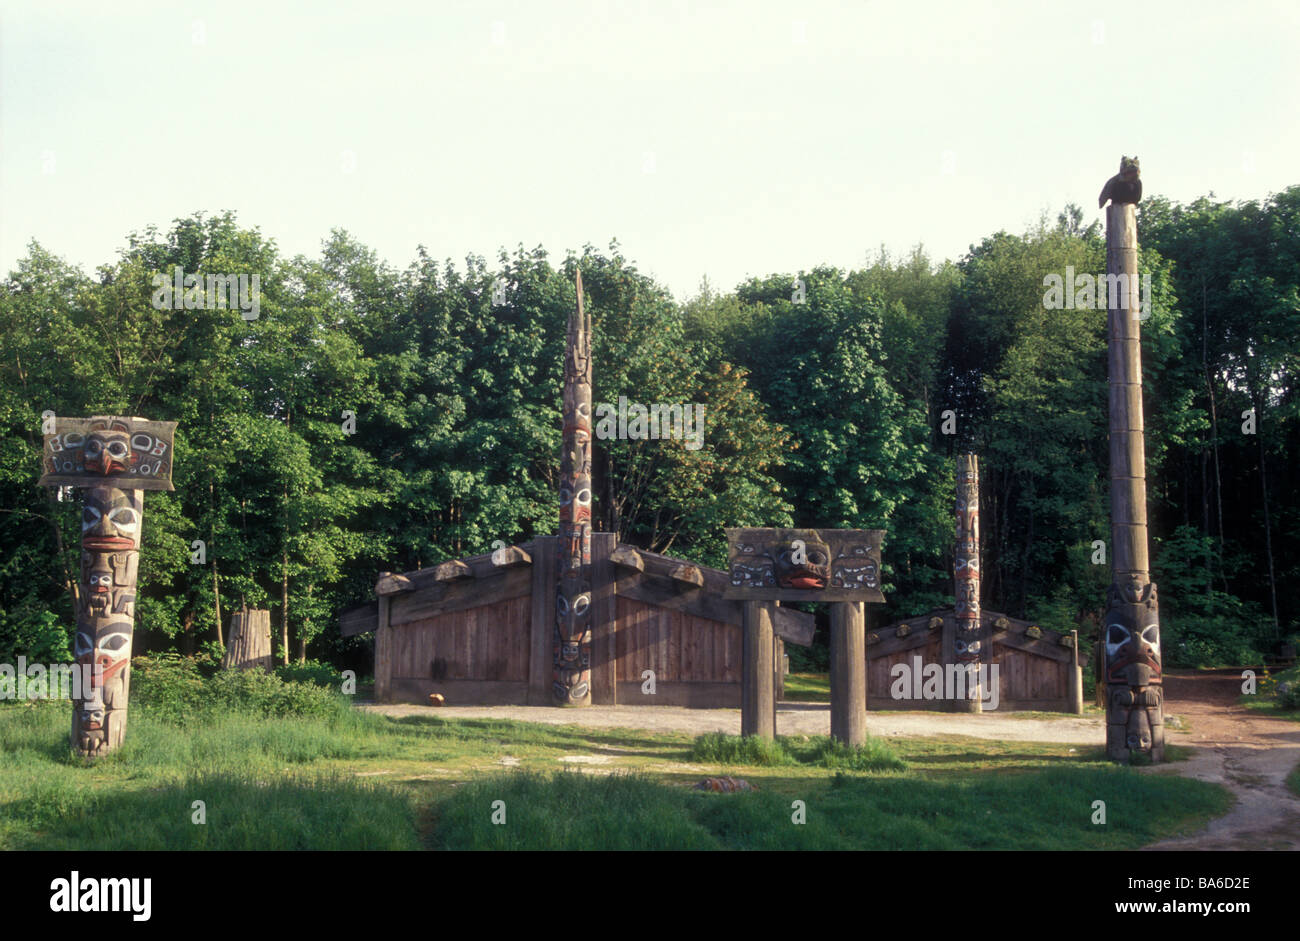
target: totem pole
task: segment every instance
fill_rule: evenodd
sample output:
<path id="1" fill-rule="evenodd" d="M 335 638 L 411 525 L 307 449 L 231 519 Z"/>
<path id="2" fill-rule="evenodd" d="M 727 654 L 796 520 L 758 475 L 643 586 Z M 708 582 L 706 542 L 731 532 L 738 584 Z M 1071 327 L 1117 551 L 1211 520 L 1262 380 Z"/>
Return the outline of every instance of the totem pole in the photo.
<path id="1" fill-rule="evenodd" d="M 563 436 L 559 490 L 559 536 L 557 548 L 558 585 L 556 599 L 557 612 L 554 649 L 553 694 L 557 705 L 590 705 L 591 598 L 591 511 L 592 505 L 591 460 L 592 369 L 590 321 L 585 315 L 581 273 L 577 273 L 577 305 L 568 322 L 563 389 Z"/>
<path id="2" fill-rule="evenodd" d="M 98 757 L 122 744 L 126 725 L 135 598 L 145 490 L 172 490 L 173 440 L 175 423 L 111 416 L 96 416 L 81 419 L 49 418 L 44 443 L 42 486 L 67 486 L 88 488 L 83 504 L 80 578 L 76 593 L 75 659 L 90 677 L 90 687 L 74 690 L 71 746 L 84 757 Z"/>
<path id="3" fill-rule="evenodd" d="M 967 670 L 968 697 L 953 700 L 952 707 L 958 711 L 981 712 L 983 691 L 978 690 L 978 664 L 991 662 L 991 642 L 989 632 L 982 624 L 980 594 L 979 489 L 978 456 L 972 453 L 964 453 L 957 457 L 955 514 L 956 518 L 954 572 L 955 594 L 955 628 L 951 637 L 950 662 L 965 666 Z"/>
<path id="4" fill-rule="evenodd" d="M 1117 275 L 1120 290 L 1108 292 L 1109 434 L 1112 535 L 1112 583 L 1108 590 L 1103 630 L 1107 720 L 1107 754 L 1111 759 L 1128 763 L 1135 755 L 1162 762 L 1164 745 L 1162 674 L 1156 587 L 1149 579 L 1145 484 L 1142 389 L 1137 267 L 1136 204 L 1141 195 L 1136 162 L 1125 157 L 1121 167 L 1133 179 L 1121 188 L 1108 183 L 1101 197 L 1112 199 L 1107 212 L 1107 271 L 1110 284 Z"/>

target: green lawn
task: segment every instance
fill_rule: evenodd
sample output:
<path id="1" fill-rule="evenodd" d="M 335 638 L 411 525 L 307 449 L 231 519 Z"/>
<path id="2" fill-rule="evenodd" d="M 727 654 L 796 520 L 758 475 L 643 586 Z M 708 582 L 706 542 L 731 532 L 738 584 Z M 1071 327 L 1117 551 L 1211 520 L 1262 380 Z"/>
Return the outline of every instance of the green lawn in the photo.
<path id="1" fill-rule="evenodd" d="M 785 683 L 783 701 L 819 702 L 830 703 L 830 687 L 829 674 L 825 673 L 811 674 L 790 673 L 784 677 Z"/>
<path id="2" fill-rule="evenodd" d="M 1097 749 L 951 738 L 874 740 L 861 752 L 834 747 L 824 738 L 795 737 L 759 747 L 732 737 L 589 729 L 492 720 L 448 720 L 434 713 L 396 718 L 344 708 L 325 718 L 280 718 L 233 714 L 177 725 L 133 705 L 127 741 L 117 753 L 91 764 L 68 750 L 69 705 L 65 703 L 0 706 L 0 849 L 70 849 L 766 848 L 779 849 L 1127 849 L 1198 827 L 1232 802 L 1220 787 L 1170 774 L 1115 767 Z M 735 794 L 698 793 L 690 786 L 709 774 L 743 777 L 758 790 Z M 1096 800 L 1106 801 L 1107 824 L 1090 823 Z M 192 822 L 201 800 L 207 823 Z M 793 823 L 801 801 L 805 823 Z"/>

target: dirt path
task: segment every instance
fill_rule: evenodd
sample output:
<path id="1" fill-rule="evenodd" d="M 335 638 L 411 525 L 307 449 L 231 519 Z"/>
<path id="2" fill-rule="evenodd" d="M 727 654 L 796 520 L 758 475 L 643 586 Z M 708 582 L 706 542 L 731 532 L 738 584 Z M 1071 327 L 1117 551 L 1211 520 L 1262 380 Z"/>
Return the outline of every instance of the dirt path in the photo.
<path id="1" fill-rule="evenodd" d="M 698 734 L 717 731 L 740 735 L 740 709 L 703 709 L 663 706 L 595 706 L 582 709 L 561 710 L 548 706 L 517 706 L 441 707 L 434 713 L 429 707 L 418 705 L 367 705 L 362 708 L 394 716 L 435 714 L 448 718 L 492 718 L 592 728 L 620 728 Z M 931 712 L 869 712 L 867 724 L 870 735 L 885 737 L 919 737 L 958 735 L 1005 741 L 1048 742 L 1091 745 L 1104 745 L 1104 727 L 1099 718 L 1021 719 L 995 714 L 958 714 Z M 778 707 L 777 733 L 781 735 L 829 735 L 830 725 L 828 704 L 783 703 Z"/>
<path id="2" fill-rule="evenodd" d="M 1213 821 L 1201 832 L 1182 839 L 1165 840 L 1145 848 L 1152 850 L 1300 850 L 1300 801 L 1285 785 L 1286 776 L 1300 763 L 1300 723 L 1255 714 L 1237 705 L 1241 683 L 1240 673 L 1166 673 L 1166 711 L 1181 716 L 1191 728 L 1188 734 L 1167 734 L 1167 743 L 1196 746 L 1191 760 L 1172 766 L 1179 774 L 1227 786 L 1238 800 L 1229 813 Z"/>

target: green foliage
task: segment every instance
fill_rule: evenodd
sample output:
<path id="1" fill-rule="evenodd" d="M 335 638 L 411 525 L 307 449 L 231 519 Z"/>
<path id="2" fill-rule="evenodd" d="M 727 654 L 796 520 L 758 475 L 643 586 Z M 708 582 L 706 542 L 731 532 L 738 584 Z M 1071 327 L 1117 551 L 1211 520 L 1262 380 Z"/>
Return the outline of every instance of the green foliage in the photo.
<path id="1" fill-rule="evenodd" d="M 339 671 L 330 664 L 312 660 L 304 662 L 277 666 L 274 671 L 276 677 L 286 682 L 315 685 L 327 689 L 338 691 L 341 687 L 343 679 Z"/>
<path id="2" fill-rule="evenodd" d="M 208 677 L 204 676 L 196 659 L 165 655 L 156 657 L 137 657 L 132 662 L 132 699 L 152 716 L 168 721 L 187 725 L 210 721 L 213 716 L 228 713 L 243 713 L 271 718 L 282 717 L 329 718 L 348 708 L 347 699 L 313 682 L 292 682 L 259 670 L 221 670 Z"/>
<path id="3" fill-rule="evenodd" d="M 870 737 L 862 746 L 851 746 L 827 737 L 799 738 L 782 736 L 772 740 L 763 739 L 757 736 L 736 736 L 723 733 L 707 733 L 696 737 L 691 750 L 690 760 L 694 762 L 765 767 L 812 765 L 836 770 L 875 771 L 905 770 L 906 765 L 891 747 L 881 740 Z"/>
<path id="4" fill-rule="evenodd" d="M 794 760 L 779 741 L 755 736 L 736 736 L 723 733 L 707 733 L 696 737 L 691 752 L 691 760 L 695 762 L 760 766 L 794 765 Z"/>

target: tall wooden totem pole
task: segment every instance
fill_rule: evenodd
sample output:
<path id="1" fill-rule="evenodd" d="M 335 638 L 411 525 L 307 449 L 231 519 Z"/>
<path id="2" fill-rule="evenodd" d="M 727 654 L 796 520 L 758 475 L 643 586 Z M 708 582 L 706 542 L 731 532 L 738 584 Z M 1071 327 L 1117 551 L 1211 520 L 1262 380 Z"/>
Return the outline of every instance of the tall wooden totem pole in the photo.
<path id="1" fill-rule="evenodd" d="M 72 746 L 83 757 L 98 757 L 122 744 L 127 716 L 135 598 L 145 490 L 172 490 L 173 440 L 175 423 L 113 416 L 95 416 L 88 418 L 52 418 L 53 430 L 44 435 L 44 471 L 40 485 L 87 488 L 83 504 L 80 577 L 76 593 L 76 629 L 74 652 L 78 665 L 89 668 L 90 682 L 73 701 Z"/>
<path id="2" fill-rule="evenodd" d="M 991 662 L 991 633 L 982 623 L 981 600 L 979 510 L 980 501 L 978 456 L 972 453 L 958 454 L 956 469 L 954 580 L 955 588 L 955 622 L 948 662 L 967 666 L 967 684 L 979 684 L 979 664 Z M 959 711 L 981 712 L 984 691 L 968 686 L 971 695 L 953 700 L 952 707 Z"/>
<path id="3" fill-rule="evenodd" d="M 577 303 L 568 323 L 563 386 L 563 436 L 559 490 L 559 538 L 557 548 L 556 626 L 554 648 L 553 693 L 557 705 L 581 706 L 591 704 L 590 661 L 592 630 L 591 539 L 592 389 L 591 326 L 585 313 L 581 273 L 577 272 Z"/>
<path id="4" fill-rule="evenodd" d="M 1144 434 L 1138 290 L 1136 204 L 1142 194 L 1135 160 L 1124 159 L 1120 174 L 1107 184 L 1101 198 L 1113 200 L 1107 211 L 1107 274 L 1120 277 L 1120 290 L 1111 292 L 1108 302 L 1109 438 L 1112 533 L 1112 576 L 1103 628 L 1107 721 L 1107 754 L 1113 760 L 1127 762 L 1136 757 L 1162 762 L 1164 745 L 1162 672 L 1156 585 L 1150 581 L 1145 490 Z"/>

